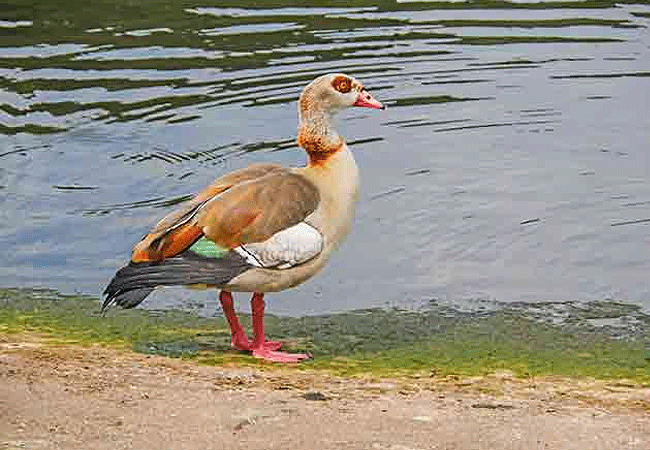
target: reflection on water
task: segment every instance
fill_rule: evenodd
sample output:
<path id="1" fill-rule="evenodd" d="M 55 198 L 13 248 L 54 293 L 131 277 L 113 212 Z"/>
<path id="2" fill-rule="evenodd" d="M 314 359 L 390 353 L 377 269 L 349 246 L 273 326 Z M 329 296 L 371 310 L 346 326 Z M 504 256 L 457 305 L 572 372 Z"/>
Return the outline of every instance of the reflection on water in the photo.
<path id="1" fill-rule="evenodd" d="M 650 288 L 646 282 L 650 241 L 650 155 L 650 1 L 436 1 L 218 2 L 209 0 L 81 1 L 9 1 L 0 13 L 0 246 L 0 285 L 38 285 L 96 294 L 129 255 L 131 245 L 161 216 L 222 173 L 254 162 L 275 161 L 294 166 L 305 160 L 295 144 L 296 100 L 302 87 L 319 74 L 338 70 L 354 74 L 390 107 L 386 112 L 351 111 L 342 115 L 339 126 L 358 156 L 363 178 L 363 194 L 353 236 L 321 276 L 301 288 L 271 298 L 274 312 L 297 314 L 389 305 L 418 306 L 434 299 L 457 303 L 478 299 L 514 302 L 615 300 L 650 307 Z M 213 295 L 173 288 L 150 298 L 149 306 L 157 307 Z"/>

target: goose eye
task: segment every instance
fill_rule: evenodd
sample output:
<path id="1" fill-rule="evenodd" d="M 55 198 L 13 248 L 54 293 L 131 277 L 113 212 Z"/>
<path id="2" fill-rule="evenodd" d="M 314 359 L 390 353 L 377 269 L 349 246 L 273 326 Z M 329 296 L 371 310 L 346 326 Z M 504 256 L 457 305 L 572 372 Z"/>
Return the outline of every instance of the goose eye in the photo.
<path id="1" fill-rule="evenodd" d="M 348 78 L 344 76 L 338 76 L 333 80 L 332 84 L 333 88 L 337 91 L 343 93 L 347 93 L 351 91 L 352 87 L 351 80 Z"/>

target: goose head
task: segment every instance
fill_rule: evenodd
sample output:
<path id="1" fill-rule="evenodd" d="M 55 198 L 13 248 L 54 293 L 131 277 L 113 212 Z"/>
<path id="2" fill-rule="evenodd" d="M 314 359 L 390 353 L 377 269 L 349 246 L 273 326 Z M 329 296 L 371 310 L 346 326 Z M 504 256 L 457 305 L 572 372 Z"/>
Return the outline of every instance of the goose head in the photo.
<path id="1" fill-rule="evenodd" d="M 304 88 L 299 100 L 299 111 L 301 119 L 317 115 L 325 114 L 330 115 L 339 111 L 353 106 L 362 107 L 367 107 L 377 109 L 385 109 L 385 106 L 373 98 L 360 82 L 353 77 L 342 73 L 334 73 L 321 76 L 317 78 Z"/>
<path id="2" fill-rule="evenodd" d="M 333 114 L 349 107 L 364 107 L 378 109 L 385 109 L 384 105 L 373 98 L 360 82 L 353 77 L 342 73 L 334 73 L 321 76 L 317 78 L 304 88 L 298 102 L 299 117 L 298 138 L 298 144 L 308 152 L 311 162 L 325 160 L 327 156 L 337 152 L 345 143 L 332 127 L 330 120 Z"/>

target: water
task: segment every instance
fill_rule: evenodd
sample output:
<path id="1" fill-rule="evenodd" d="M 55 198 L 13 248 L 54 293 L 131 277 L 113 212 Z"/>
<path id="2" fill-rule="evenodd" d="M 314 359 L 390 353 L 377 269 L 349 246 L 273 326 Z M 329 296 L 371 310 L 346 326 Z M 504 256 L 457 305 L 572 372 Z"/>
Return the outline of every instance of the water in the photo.
<path id="1" fill-rule="evenodd" d="M 458 305 L 474 301 L 523 302 L 595 302 L 609 299 L 650 309 L 650 179 L 650 1 L 498 2 L 357 1 L 299 2 L 123 1 L 7 1 L 0 13 L 0 249 L 0 286 L 43 286 L 98 295 L 117 268 L 128 259 L 131 246 L 163 215 L 221 174 L 255 162 L 304 163 L 306 157 L 295 145 L 297 118 L 295 101 L 302 87 L 322 72 L 344 71 L 357 77 L 390 108 L 386 111 L 352 110 L 341 114 L 338 127 L 355 152 L 364 181 L 354 233 L 320 276 L 297 289 L 269 296 L 269 309 L 275 313 L 300 315 L 378 306 L 417 307 L 433 299 Z M 214 311 L 215 295 L 178 288 L 158 292 L 148 300 L 148 307 L 179 306 Z"/>

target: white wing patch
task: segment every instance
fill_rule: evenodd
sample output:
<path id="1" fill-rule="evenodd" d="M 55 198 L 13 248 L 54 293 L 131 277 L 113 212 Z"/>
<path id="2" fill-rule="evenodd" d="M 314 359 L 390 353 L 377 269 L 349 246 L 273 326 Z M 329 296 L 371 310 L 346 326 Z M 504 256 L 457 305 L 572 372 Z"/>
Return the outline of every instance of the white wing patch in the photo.
<path id="1" fill-rule="evenodd" d="M 323 244 L 323 239 L 320 233 L 313 227 L 304 222 L 298 224 L 277 233 L 267 240 L 260 243 L 251 243 L 240 246 L 233 250 L 246 258 L 250 264 L 257 267 L 285 269 L 301 264 L 311 259 L 321 252 Z"/>

